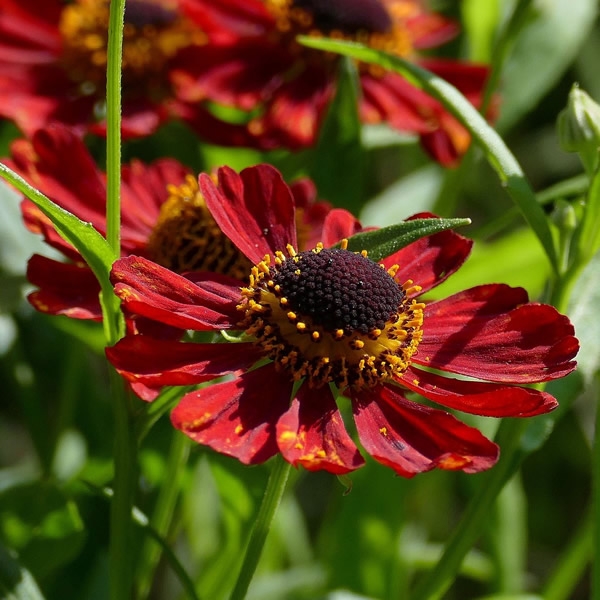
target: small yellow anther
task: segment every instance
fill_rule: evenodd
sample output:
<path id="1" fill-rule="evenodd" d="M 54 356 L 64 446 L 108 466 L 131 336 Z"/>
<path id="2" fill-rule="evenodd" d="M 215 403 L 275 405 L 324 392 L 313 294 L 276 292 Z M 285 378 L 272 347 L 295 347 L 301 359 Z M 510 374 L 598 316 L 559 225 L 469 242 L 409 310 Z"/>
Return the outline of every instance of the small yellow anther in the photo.
<path id="1" fill-rule="evenodd" d="M 317 331 L 313 331 L 311 335 L 311 337 L 314 342 L 318 342 L 320 340 L 321 336 L 319 332 Z"/>
<path id="2" fill-rule="evenodd" d="M 302 333 L 307 330 L 307 326 L 306 324 L 302 322 L 298 322 L 297 324 L 296 322 L 296 329 L 301 333 Z"/>

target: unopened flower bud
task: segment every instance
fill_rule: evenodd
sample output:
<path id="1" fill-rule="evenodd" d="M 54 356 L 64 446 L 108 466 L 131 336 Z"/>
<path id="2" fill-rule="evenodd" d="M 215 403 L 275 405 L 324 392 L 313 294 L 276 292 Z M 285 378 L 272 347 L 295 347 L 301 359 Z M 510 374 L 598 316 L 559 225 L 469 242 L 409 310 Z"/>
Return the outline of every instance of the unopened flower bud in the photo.
<path id="1" fill-rule="evenodd" d="M 570 92 L 567 107 L 558 115 L 558 133 L 560 145 L 566 152 L 578 152 L 588 172 L 592 171 L 597 167 L 600 144 L 600 105 L 593 101 L 590 96 L 575 85 Z"/>

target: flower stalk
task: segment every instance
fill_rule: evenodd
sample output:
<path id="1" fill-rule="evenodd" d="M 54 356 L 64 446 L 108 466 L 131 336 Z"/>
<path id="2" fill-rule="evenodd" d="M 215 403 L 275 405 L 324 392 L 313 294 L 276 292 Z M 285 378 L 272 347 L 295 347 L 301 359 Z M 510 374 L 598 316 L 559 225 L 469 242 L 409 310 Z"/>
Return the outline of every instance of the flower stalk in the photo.
<path id="1" fill-rule="evenodd" d="M 279 456 L 275 456 L 273 466 L 256 520 L 250 534 L 243 561 L 236 583 L 229 600 L 243 600 L 246 596 L 247 591 L 256 569 L 269 531 L 278 506 L 283 496 L 290 471 L 291 465 Z"/>

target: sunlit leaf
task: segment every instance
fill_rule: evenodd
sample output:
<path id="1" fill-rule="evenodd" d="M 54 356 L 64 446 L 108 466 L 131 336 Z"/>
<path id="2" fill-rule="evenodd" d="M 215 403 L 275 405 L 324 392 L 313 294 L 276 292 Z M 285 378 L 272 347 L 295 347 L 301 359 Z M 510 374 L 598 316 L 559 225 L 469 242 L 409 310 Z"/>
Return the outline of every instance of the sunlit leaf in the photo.
<path id="1" fill-rule="evenodd" d="M 443 231 L 469 225 L 471 219 L 445 219 L 433 218 L 431 219 L 417 219 L 410 221 L 406 221 L 387 227 L 367 232 L 357 234 L 348 240 L 348 249 L 357 252 L 367 250 L 371 259 L 379 260 L 390 255 L 418 239 Z"/>
<path id="2" fill-rule="evenodd" d="M 519 207 L 528 223 L 539 239 L 553 268 L 557 270 L 558 266 L 556 250 L 546 217 L 537 200 L 519 164 L 502 139 L 473 106 L 455 87 L 439 77 L 417 65 L 390 54 L 385 53 L 360 44 L 310 37 L 300 37 L 300 41 L 307 46 L 352 57 L 362 62 L 376 64 L 384 68 L 398 73 L 442 103 L 446 109 L 463 124 L 483 151 L 490 164 L 495 170 L 510 196 Z"/>

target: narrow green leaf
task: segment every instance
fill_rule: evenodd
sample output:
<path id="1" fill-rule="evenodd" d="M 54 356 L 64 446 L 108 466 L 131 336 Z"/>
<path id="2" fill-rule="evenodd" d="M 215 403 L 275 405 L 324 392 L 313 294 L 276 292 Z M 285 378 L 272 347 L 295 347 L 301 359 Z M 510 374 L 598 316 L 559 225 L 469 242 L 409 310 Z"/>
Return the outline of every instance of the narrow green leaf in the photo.
<path id="1" fill-rule="evenodd" d="M 459 218 L 447 219 L 434 218 L 432 219 L 417 219 L 410 221 L 406 221 L 387 227 L 354 235 L 348 241 L 348 249 L 357 252 L 367 250 L 371 259 L 380 260 L 394 253 L 400 249 L 421 238 L 443 231 L 471 224 L 470 219 Z"/>
<path id="2" fill-rule="evenodd" d="M 361 126 L 358 113 L 358 85 L 355 65 L 349 59 L 343 59 L 340 64 L 335 98 L 330 106 L 315 150 L 312 155 L 309 173 L 315 182 L 320 195 L 337 206 L 343 206 L 354 214 L 358 214 L 364 201 L 365 157 L 361 140 Z"/>
<path id="3" fill-rule="evenodd" d="M 0 162 L 0 175 L 33 202 L 52 222 L 60 235 L 77 249 L 95 274 L 102 287 L 107 287 L 112 290 L 108 277 L 112 263 L 116 258 L 102 235 L 89 223 L 84 222 L 53 202 L 39 191 L 31 186 L 16 173 Z"/>
<path id="4" fill-rule="evenodd" d="M 1 543 L 0 546 L 0 597 L 4 600 L 45 600 L 33 577 Z"/>
<path id="5" fill-rule="evenodd" d="M 443 104 L 446 109 L 462 123 L 482 149 L 489 163 L 496 171 L 507 191 L 522 212 L 525 218 L 539 239 L 554 270 L 558 271 L 557 255 L 550 229 L 544 212 L 540 206 L 519 164 L 502 139 L 473 106 L 456 88 L 444 80 L 416 65 L 400 58 L 356 43 L 314 38 L 304 36 L 299 38 L 302 43 L 310 47 L 349 56 L 366 63 L 376 64 L 386 69 L 396 72 Z"/>
<path id="6" fill-rule="evenodd" d="M 598 167 L 591 181 L 586 198 L 586 205 L 584 213 L 584 217 L 579 245 L 581 255 L 585 260 L 589 260 L 600 248 L 600 167 Z"/>

